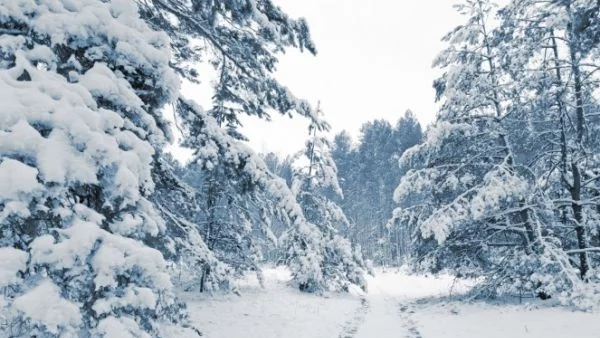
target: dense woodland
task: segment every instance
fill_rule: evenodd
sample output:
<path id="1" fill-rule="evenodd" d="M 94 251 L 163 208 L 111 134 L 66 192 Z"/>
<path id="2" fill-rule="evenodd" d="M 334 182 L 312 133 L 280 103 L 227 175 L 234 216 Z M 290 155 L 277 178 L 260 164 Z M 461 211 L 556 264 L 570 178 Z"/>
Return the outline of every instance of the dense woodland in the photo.
<path id="1" fill-rule="evenodd" d="M 600 169 L 599 108 L 600 2 L 589 0 L 513 0 L 501 8 L 486 0 L 467 0 L 457 6 L 465 21 L 443 38 L 448 45 L 433 62 L 444 74 L 433 83 L 440 106 L 435 122 L 422 128 L 413 113 L 399 111 L 396 124 L 381 120 L 366 122 L 355 140 L 347 132 L 331 135 L 326 113 L 294 95 L 274 77 L 279 56 L 289 48 L 317 54 L 305 20 L 291 18 L 270 0 L 129 0 L 0 1 L 0 337 L 195 337 L 202 327 L 189 322 L 185 302 L 176 296 L 176 289 L 201 292 L 236 291 L 233 280 L 250 272 L 261 278 L 261 266 L 268 263 L 289 266 L 296 289 L 312 293 L 346 291 L 353 285 L 367 289 L 365 276 L 373 266 L 408 266 L 417 271 L 448 271 L 464 277 L 480 277 L 477 296 L 492 297 L 517 293 L 559 300 L 584 309 L 598 302 L 600 291 Z M 246 145 L 240 121 L 243 114 L 267 120 L 274 113 L 309 120 L 305 147 L 293 155 L 257 154 Z M 211 81 L 199 69 L 200 64 L 214 67 L 212 106 L 204 107 L 180 93 L 181 82 Z M 181 163 L 165 150 L 176 139 L 194 154 L 189 162 Z"/>

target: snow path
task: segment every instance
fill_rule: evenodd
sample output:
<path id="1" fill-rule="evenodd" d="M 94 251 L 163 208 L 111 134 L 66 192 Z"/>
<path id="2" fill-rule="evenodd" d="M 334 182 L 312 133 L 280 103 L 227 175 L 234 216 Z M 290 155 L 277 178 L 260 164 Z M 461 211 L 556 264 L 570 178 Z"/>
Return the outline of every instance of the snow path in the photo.
<path id="1" fill-rule="evenodd" d="M 192 319 L 207 338 L 533 338 L 600 338 L 600 314 L 575 312 L 559 307 L 549 307 L 547 303 L 513 304 L 494 305 L 483 303 L 467 304 L 442 300 L 438 297 L 464 292 L 469 286 L 462 284 L 455 285 L 450 277 L 409 276 L 397 271 L 380 271 L 376 277 L 369 277 L 369 293 L 365 295 L 332 294 L 325 297 L 301 293 L 285 284 L 289 279 L 289 273 L 281 269 L 265 269 L 266 285 L 262 290 L 257 284 L 256 279 L 251 278 L 240 283 L 241 297 L 233 295 L 216 295 L 212 297 L 191 292 L 182 294 L 188 303 Z"/>
<path id="2" fill-rule="evenodd" d="M 342 332 L 339 336 L 339 338 L 354 338 L 356 333 L 358 329 L 362 326 L 365 319 L 370 310 L 370 304 L 366 298 L 362 298 L 360 307 L 356 309 L 354 316 L 347 322 L 344 325 Z"/>
<path id="3" fill-rule="evenodd" d="M 365 298 L 371 306 L 371 310 L 366 317 L 362 326 L 357 330 L 357 334 L 351 338 L 423 338 L 413 317 L 414 311 L 410 304 L 420 298 L 447 295 L 453 288 L 453 281 L 450 277 L 425 279 L 417 276 L 408 276 L 398 273 L 379 274 L 376 278 L 369 277 L 369 292 Z"/>
<path id="4" fill-rule="evenodd" d="M 384 297 L 369 297 L 370 310 L 364 321 L 357 331 L 355 336 L 342 337 L 345 338 L 368 338 L 372 337 L 385 338 L 397 338 L 404 337 L 404 334 L 408 333 L 407 329 L 403 326 L 403 322 L 400 317 L 396 300 L 392 298 Z"/>

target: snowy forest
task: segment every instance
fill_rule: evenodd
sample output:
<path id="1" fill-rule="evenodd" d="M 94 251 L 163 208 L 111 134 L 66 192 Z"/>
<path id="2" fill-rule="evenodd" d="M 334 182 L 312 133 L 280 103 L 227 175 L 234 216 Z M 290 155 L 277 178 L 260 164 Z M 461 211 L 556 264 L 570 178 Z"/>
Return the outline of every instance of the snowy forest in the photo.
<path id="1" fill-rule="evenodd" d="M 548 303 L 576 316 L 586 316 L 600 309 L 600 75 L 600 2 L 593 0 L 509 0 L 499 5 L 487 0 L 465 0 L 454 6 L 463 22 L 442 37 L 445 47 L 432 62 L 441 76 L 431 81 L 439 109 L 432 124 L 421 125 L 416 112 L 399 110 L 395 121 L 371 118 L 364 111 L 358 136 L 344 130 L 335 134 L 321 105 L 295 96 L 276 76 L 278 62 L 286 51 L 299 50 L 308 58 L 318 54 L 306 19 L 291 17 L 273 0 L 0 0 L 0 337 L 291 337 L 292 333 L 265 333 L 253 325 L 270 319 L 255 316 L 293 301 L 297 310 L 274 309 L 273 318 L 294 311 L 286 325 L 317 326 L 321 335 L 305 333 L 304 337 L 471 337 L 455 332 L 445 336 L 418 329 L 413 300 L 435 298 L 448 304 L 494 301 L 508 303 L 525 299 L 544 311 Z M 256 151 L 248 145 L 241 120 L 248 117 L 269 121 L 277 114 L 308 122 L 304 147 L 291 154 Z M 445 299 L 422 293 L 410 301 L 399 296 L 370 299 L 372 293 L 420 291 L 434 276 L 446 278 L 455 298 Z M 209 107 L 182 93 L 182 84 L 211 83 L 212 101 Z M 566 317 L 566 323 L 588 323 L 591 337 L 600 336 L 597 317 Z M 371 317 L 400 327 L 387 336 Z M 168 150 L 172 145 L 188 150 L 192 156 L 184 161 Z M 281 273 L 288 276 L 273 292 L 269 291 Z M 241 321 L 217 322 L 238 312 Z M 333 324 L 321 317 L 339 310 Z M 388 304 L 399 316 L 386 319 Z M 252 297 L 263 294 L 272 296 L 262 303 Z M 315 305 L 321 312 L 299 316 Z M 452 309 L 450 317 L 468 308 Z M 536 337 L 567 337 L 550 333 Z"/>

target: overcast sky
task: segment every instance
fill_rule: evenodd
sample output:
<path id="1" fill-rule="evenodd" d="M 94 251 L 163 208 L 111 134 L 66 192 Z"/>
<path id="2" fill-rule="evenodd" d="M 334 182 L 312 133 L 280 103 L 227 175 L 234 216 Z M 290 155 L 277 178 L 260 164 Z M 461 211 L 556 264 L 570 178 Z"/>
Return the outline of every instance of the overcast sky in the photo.
<path id="1" fill-rule="evenodd" d="M 452 7 L 453 0 L 402 1 L 398 0 L 273 0 L 292 16 L 306 18 L 318 50 L 318 56 L 291 51 L 281 58 L 277 76 L 295 95 L 310 100 L 314 105 L 319 99 L 326 119 L 333 127 L 333 133 L 346 129 L 357 138 L 359 134 L 359 128 L 366 121 L 383 118 L 394 123 L 409 108 L 416 114 L 423 125 L 432 121 L 436 112 L 432 82 L 438 72 L 431 68 L 432 60 L 443 47 L 440 38 L 462 21 Z M 244 120 L 246 134 L 251 140 L 251 145 L 258 151 L 275 151 L 285 153 L 291 153 L 302 149 L 307 134 L 306 123 L 300 118 L 291 119 L 279 117 L 268 123 L 248 119 Z"/>
<path id="2" fill-rule="evenodd" d="M 409 108 L 415 113 L 424 127 L 434 119 L 436 112 L 432 82 L 441 72 L 431 68 L 433 60 L 444 46 L 440 39 L 462 21 L 452 6 L 456 0 L 363 0 L 273 0 L 291 16 L 306 18 L 318 51 L 317 56 L 292 50 L 281 56 L 276 77 L 297 96 L 308 100 L 315 106 L 319 100 L 326 119 L 332 126 L 331 136 L 344 129 L 350 132 L 356 141 L 360 127 L 365 122 L 383 118 L 394 124 Z M 299 116 L 293 119 L 276 115 L 270 123 L 254 118 L 241 119 L 244 125 L 243 133 L 250 138 L 250 145 L 258 152 L 274 151 L 283 154 L 291 154 L 303 149 L 307 135 L 307 122 Z M 205 81 L 199 86 L 187 84 L 182 89 L 185 96 L 192 97 L 207 108 L 211 101 L 210 81 Z M 179 159 L 186 160 L 189 153 L 175 146 L 171 150 Z"/>

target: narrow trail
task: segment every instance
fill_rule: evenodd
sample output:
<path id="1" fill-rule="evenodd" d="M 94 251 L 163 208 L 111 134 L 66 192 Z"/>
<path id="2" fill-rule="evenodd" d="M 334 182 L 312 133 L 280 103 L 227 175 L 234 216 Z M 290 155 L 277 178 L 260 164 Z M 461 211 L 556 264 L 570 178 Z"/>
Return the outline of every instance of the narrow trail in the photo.
<path id="1" fill-rule="evenodd" d="M 403 326 L 408 332 L 404 337 L 407 338 L 423 338 L 419 329 L 418 328 L 417 323 L 412 316 L 415 312 L 412 307 L 410 303 L 399 303 L 398 306 L 399 316 Z"/>
<path id="2" fill-rule="evenodd" d="M 345 323 L 341 334 L 337 338 L 355 338 L 356 333 L 359 328 L 364 322 L 366 317 L 370 310 L 370 302 L 365 298 L 361 298 L 361 305 L 355 312 L 353 317 L 349 321 Z"/>
<path id="3" fill-rule="evenodd" d="M 408 315 L 399 310 L 402 306 L 398 305 L 407 301 L 407 295 L 395 294 L 386 289 L 385 285 L 380 285 L 376 283 L 371 283 L 369 292 L 366 296 L 366 300 L 370 305 L 370 310 L 360 326 L 355 330 L 356 334 L 348 337 L 355 338 L 370 338 L 374 337 L 381 338 L 421 338 L 414 324 L 410 319 Z"/>
<path id="4" fill-rule="evenodd" d="M 369 296 L 369 301 L 371 308 L 363 323 L 357 330 L 355 336 L 350 336 L 353 338 L 370 338 L 374 337 L 381 338 L 395 338 L 414 337 L 407 335 L 410 333 L 398 311 L 398 300 L 394 297 L 382 295 Z"/>
<path id="5" fill-rule="evenodd" d="M 368 311 L 360 321 L 353 321 L 352 329 L 341 334 L 338 338 L 423 338 L 422 328 L 417 320 L 418 315 L 415 301 L 421 298 L 441 294 L 447 294 L 450 284 L 437 281 L 433 279 L 427 280 L 422 278 L 406 276 L 400 277 L 388 276 L 392 279 L 381 278 L 369 280 L 369 293 L 365 296 L 369 306 Z"/>

